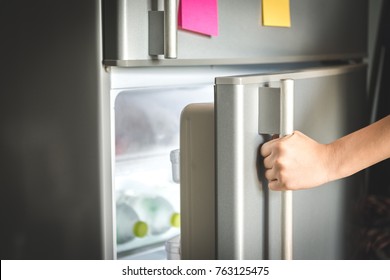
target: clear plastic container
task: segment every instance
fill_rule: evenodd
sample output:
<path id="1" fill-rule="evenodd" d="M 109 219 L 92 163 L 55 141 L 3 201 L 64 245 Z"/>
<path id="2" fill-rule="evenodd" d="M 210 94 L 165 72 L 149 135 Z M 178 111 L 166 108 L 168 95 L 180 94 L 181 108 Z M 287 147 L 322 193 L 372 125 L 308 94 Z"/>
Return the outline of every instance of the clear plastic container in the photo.
<path id="1" fill-rule="evenodd" d="M 117 243 L 122 244 L 131 241 L 136 238 L 140 238 L 145 237 L 148 233 L 148 226 L 145 222 L 141 221 L 139 217 L 131 205 L 130 205 L 123 200 L 117 202 L 116 208 L 117 222 Z"/>
<path id="2" fill-rule="evenodd" d="M 181 235 L 177 236 L 168 240 L 165 244 L 165 248 L 167 255 L 167 259 L 170 260 L 179 260 L 181 259 L 180 250 L 180 236 Z"/>
<path id="3" fill-rule="evenodd" d="M 176 183 L 180 183 L 180 149 L 176 149 L 176 150 L 171 151 L 170 155 L 170 159 L 172 166 L 172 180 Z"/>
<path id="4" fill-rule="evenodd" d="M 180 228 L 180 214 L 176 212 L 170 202 L 164 198 L 156 195 L 157 196 L 147 196 L 129 197 L 129 201 L 136 211 L 141 219 L 147 222 L 150 228 L 150 234 L 155 235 L 159 235 L 163 234 L 168 231 L 171 227 Z"/>

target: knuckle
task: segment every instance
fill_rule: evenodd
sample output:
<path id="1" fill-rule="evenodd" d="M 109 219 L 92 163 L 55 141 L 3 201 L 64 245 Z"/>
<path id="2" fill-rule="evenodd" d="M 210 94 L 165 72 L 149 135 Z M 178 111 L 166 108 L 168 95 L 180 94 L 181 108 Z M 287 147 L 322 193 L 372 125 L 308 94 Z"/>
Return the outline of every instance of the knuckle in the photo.
<path id="1" fill-rule="evenodd" d="M 265 178 L 268 180 L 272 179 L 271 178 L 270 171 L 268 170 L 266 171 L 265 172 Z"/>
<path id="2" fill-rule="evenodd" d="M 277 158 L 274 163 L 274 165 L 276 169 L 276 171 L 277 169 L 279 173 L 284 173 L 286 169 L 283 159 L 279 158 Z"/>
<path id="3" fill-rule="evenodd" d="M 289 178 L 288 174 L 285 168 L 283 168 L 283 169 L 279 171 L 279 181 L 282 188 L 287 190 L 291 190 L 292 188 L 291 182 Z"/>

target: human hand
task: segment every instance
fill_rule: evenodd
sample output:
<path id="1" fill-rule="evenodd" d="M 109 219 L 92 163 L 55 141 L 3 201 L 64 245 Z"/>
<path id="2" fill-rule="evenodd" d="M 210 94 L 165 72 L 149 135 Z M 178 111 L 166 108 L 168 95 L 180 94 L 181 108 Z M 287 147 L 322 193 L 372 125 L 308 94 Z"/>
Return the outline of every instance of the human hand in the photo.
<path id="1" fill-rule="evenodd" d="M 318 143 L 305 135 L 299 131 L 295 131 L 292 135 L 289 135 L 282 138 L 272 140 L 262 145 L 261 150 L 261 154 L 264 158 L 265 176 L 269 183 L 269 188 L 273 190 L 295 190 L 311 188 L 320 185 L 329 181 L 328 173 L 330 160 L 330 146 Z"/>

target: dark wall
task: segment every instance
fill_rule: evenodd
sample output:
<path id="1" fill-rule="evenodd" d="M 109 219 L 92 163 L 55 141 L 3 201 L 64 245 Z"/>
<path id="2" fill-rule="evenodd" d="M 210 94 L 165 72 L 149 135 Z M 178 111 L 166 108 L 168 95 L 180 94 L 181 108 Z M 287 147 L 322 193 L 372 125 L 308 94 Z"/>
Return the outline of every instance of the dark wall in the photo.
<path id="1" fill-rule="evenodd" d="M 357 219 L 359 226 L 355 231 L 358 237 L 357 244 L 355 248 L 356 255 L 353 258 L 364 259 L 390 259 L 390 235 L 389 231 L 390 223 L 390 158 L 375 165 L 368 169 L 368 190 L 367 194 L 360 202 L 358 206 Z M 377 104 L 377 110 L 375 114 L 375 120 L 378 120 L 390 114 L 390 5 L 389 1 L 383 1 L 382 12 L 373 66 L 375 76 L 369 93 L 374 97 L 375 87 L 379 87 L 379 94 Z M 380 77 L 380 80 L 374 79 Z"/>
<path id="2" fill-rule="evenodd" d="M 381 77 L 379 84 L 379 95 L 376 119 L 378 120 L 390 114 L 390 5 L 389 1 L 383 1 L 383 7 L 376 49 L 376 63 L 374 63 L 374 67 L 378 68 L 383 62 L 383 71 L 378 73 Z M 385 195 L 390 197 L 390 159 L 389 159 L 370 168 L 370 178 L 369 193 L 377 195 Z M 380 59 L 384 51 L 384 56 L 382 62 Z"/>

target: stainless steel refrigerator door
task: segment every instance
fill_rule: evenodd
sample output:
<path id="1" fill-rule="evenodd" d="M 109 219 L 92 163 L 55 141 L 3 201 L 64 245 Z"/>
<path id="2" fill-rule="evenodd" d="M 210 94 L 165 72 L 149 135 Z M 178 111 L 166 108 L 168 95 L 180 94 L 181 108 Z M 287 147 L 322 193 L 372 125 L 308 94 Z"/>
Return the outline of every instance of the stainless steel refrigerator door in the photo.
<path id="1" fill-rule="evenodd" d="M 266 27 L 261 24 L 262 16 L 261 1 L 257 0 L 236 1 L 232 0 L 222 0 L 218 2 L 219 35 L 212 37 L 182 30 L 178 30 L 177 39 L 177 59 L 165 59 L 163 55 L 157 56 L 150 55 L 149 50 L 152 44 L 157 40 L 161 41 L 164 36 L 162 28 L 155 30 L 164 25 L 162 21 L 153 28 L 153 21 L 148 19 L 148 12 L 152 10 L 162 10 L 162 0 L 135 0 L 131 1 L 121 0 L 104 0 L 104 61 L 105 65 L 130 66 L 193 65 L 230 64 L 244 64 L 325 60 L 346 59 L 366 56 L 367 24 L 367 0 L 327 0 L 308 0 L 290 1 L 291 19 L 291 28 Z M 160 42 L 160 48 L 163 49 L 163 43 Z"/>
<path id="2" fill-rule="evenodd" d="M 1 211 L 0 252 L 1 259 L 101 259 L 114 257 L 114 243 L 112 219 L 111 190 L 109 77 L 102 65 L 102 46 L 101 5 L 100 0 L 70 1 L 2 1 L 0 12 L 0 30 L 2 41 L 0 45 L 3 65 L 0 76 L 2 97 L 0 104 L 0 123 Z"/>
<path id="3" fill-rule="evenodd" d="M 366 70 L 365 65 L 356 65 L 306 70 L 283 74 L 216 78 L 215 91 L 216 117 L 217 239 L 217 259 L 281 259 L 281 230 L 280 225 L 281 193 L 269 191 L 261 170 L 256 170 L 256 165 L 262 166 L 258 148 L 269 136 L 258 134 L 258 88 L 267 84 L 278 86 L 279 80 L 289 78 L 295 80 L 295 89 L 294 128 L 301 131 L 320 142 L 328 143 L 367 124 L 367 110 L 365 78 Z M 348 208 L 355 200 L 358 192 L 364 181 L 360 173 L 349 178 L 332 182 L 312 190 L 294 192 L 293 241 L 294 259 L 341 259 L 350 257 L 351 232 L 349 231 L 353 216 Z"/>

